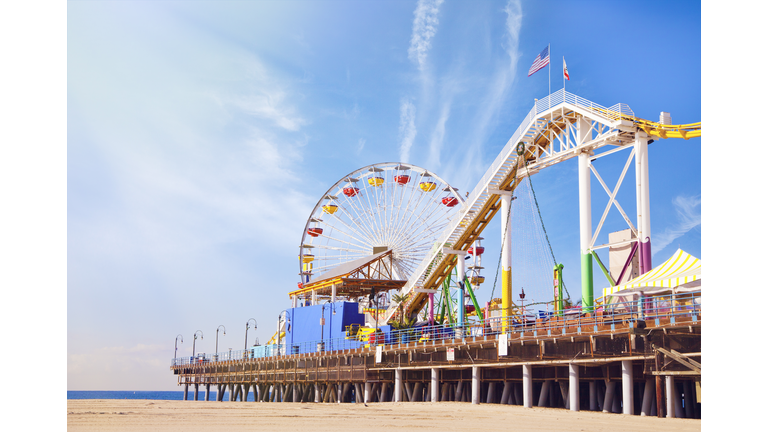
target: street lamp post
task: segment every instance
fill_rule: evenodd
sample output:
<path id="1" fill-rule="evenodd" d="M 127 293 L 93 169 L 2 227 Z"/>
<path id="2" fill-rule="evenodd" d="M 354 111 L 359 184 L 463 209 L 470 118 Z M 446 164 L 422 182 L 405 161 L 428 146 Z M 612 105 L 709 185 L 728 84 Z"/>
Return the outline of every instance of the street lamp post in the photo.
<path id="1" fill-rule="evenodd" d="M 199 330 L 195 332 L 193 342 L 193 352 L 192 357 L 194 360 L 195 350 L 195 343 L 198 336 L 197 334 L 199 331 L 200 335 L 200 338 L 202 341 L 203 337 L 203 332 L 200 330 Z"/>
<path id="2" fill-rule="evenodd" d="M 292 318 L 288 319 L 288 325 L 290 331 L 290 325 L 292 321 L 293 316 L 295 309 L 296 308 L 292 308 L 291 311 L 291 317 Z M 291 339 L 290 341 L 292 349 L 293 350 L 294 339 L 294 335 L 292 331 L 291 332 Z"/>
<path id="3" fill-rule="evenodd" d="M 216 330 L 216 335 L 215 354 L 217 359 L 218 357 L 218 337 L 219 329 L 222 328 L 224 329 L 223 334 L 224 335 L 226 335 L 226 329 L 224 325 L 220 325 Z"/>
<path id="4" fill-rule="evenodd" d="M 525 296 L 524 289 L 525 288 L 521 287 L 521 292 L 519 295 L 521 303 L 522 315 L 521 320 L 524 328 L 528 327 L 527 326 L 527 318 L 525 313 L 524 302 Z"/>
<path id="5" fill-rule="evenodd" d="M 183 344 L 183 338 L 181 334 L 178 334 L 175 341 L 174 362 L 175 362 L 177 354 L 177 344 L 179 340 L 180 337 Z"/>
<path id="6" fill-rule="evenodd" d="M 251 318 L 246 323 L 245 342 L 244 350 L 247 350 L 247 332 L 248 332 L 250 320 L 254 322 L 254 329 L 257 329 L 257 323 L 255 319 Z"/>

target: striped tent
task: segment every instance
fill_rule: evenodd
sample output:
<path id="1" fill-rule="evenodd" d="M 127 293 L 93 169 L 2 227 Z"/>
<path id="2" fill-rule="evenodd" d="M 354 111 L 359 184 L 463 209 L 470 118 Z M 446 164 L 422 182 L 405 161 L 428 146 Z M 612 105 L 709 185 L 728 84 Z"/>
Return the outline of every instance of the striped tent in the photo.
<path id="1" fill-rule="evenodd" d="M 668 260 L 646 273 L 621 285 L 603 289 L 603 296 L 623 296 L 641 292 L 645 294 L 653 294 L 667 291 L 684 291 L 700 289 L 701 271 L 701 261 L 679 248 Z"/>

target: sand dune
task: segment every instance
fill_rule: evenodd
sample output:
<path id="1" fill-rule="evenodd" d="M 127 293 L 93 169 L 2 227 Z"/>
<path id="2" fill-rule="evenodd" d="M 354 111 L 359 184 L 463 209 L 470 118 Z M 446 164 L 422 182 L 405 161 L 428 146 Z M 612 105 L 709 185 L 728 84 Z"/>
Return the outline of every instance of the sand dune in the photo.
<path id="1" fill-rule="evenodd" d="M 270 431 L 309 431 L 314 432 L 352 430 L 364 432 L 419 431 L 481 431 L 486 432 L 496 430 L 535 431 L 581 431 L 606 432 L 697 431 L 701 431 L 701 421 L 688 419 L 664 419 L 584 411 L 572 412 L 562 409 L 537 408 L 527 409 L 517 406 L 490 404 L 473 405 L 465 403 L 394 403 L 368 404 L 368 408 L 360 404 L 321 404 L 136 400 L 67 400 L 67 428 L 69 432 L 80 431 L 223 431 L 232 432 L 249 430 Z"/>

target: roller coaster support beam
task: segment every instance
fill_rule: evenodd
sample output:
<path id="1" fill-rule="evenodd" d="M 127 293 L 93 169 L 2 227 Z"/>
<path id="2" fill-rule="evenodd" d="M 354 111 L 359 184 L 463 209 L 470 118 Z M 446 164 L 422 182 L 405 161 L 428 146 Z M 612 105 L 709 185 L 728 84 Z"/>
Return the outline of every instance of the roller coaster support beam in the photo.
<path id="1" fill-rule="evenodd" d="M 434 293 L 430 292 L 432 293 L 428 293 L 428 297 L 429 301 L 428 305 L 429 311 L 429 323 L 430 325 L 434 325 Z"/>
<path id="2" fill-rule="evenodd" d="M 512 258 L 511 251 L 511 210 L 512 194 L 501 194 L 501 206 L 500 210 L 501 214 L 502 252 L 501 260 L 502 282 L 502 332 L 506 333 L 513 305 L 512 300 L 511 271 Z"/>
<path id="3" fill-rule="evenodd" d="M 431 326 L 435 323 L 434 308 L 434 295 L 440 291 L 434 290 L 419 288 L 412 290 L 417 293 L 424 293 L 428 295 L 429 301 L 428 307 L 429 309 L 428 314 L 429 312 L 428 318 Z M 442 317 L 440 322 L 442 324 Z M 441 314 L 442 316 L 442 311 Z"/>
<path id="4" fill-rule="evenodd" d="M 581 283 L 582 311 L 586 313 L 591 312 L 593 307 L 593 283 L 592 256 L 590 252 L 590 244 L 592 239 L 591 194 L 590 186 L 591 182 L 590 163 L 591 152 L 583 152 L 578 155 L 579 199 L 581 270 Z M 591 125 L 589 121 L 580 117 L 577 121 L 577 142 L 582 143 L 592 140 Z"/>
<path id="5" fill-rule="evenodd" d="M 639 257 L 640 275 L 644 274 L 652 269 L 651 254 L 651 244 L 649 187 L 648 160 L 648 136 L 643 132 L 637 132 L 635 135 L 635 156 L 637 215 L 639 250 Z"/>

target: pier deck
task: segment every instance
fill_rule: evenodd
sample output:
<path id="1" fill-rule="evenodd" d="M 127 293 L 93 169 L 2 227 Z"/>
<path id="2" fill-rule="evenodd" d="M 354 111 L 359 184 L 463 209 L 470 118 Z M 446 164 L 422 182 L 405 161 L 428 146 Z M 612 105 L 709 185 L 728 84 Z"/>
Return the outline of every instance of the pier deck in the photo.
<path id="1" fill-rule="evenodd" d="M 211 384 L 218 389 L 219 401 L 225 389 L 230 389 L 230 400 L 246 400 L 252 387 L 255 400 L 336 402 L 341 401 L 373 402 L 396 401 L 456 401 L 501 403 L 571 408 L 570 399 L 585 401 L 584 408 L 577 402 L 575 408 L 617 412 L 614 400 L 619 401 L 619 412 L 677 417 L 700 418 L 701 344 L 701 308 L 640 316 L 636 313 L 589 316 L 574 319 L 554 318 L 544 322 L 538 321 L 506 334 L 495 332 L 486 326 L 484 335 L 457 337 L 318 352 L 249 358 L 249 351 L 242 351 L 225 360 L 196 362 L 179 358 L 171 368 L 183 388 L 205 386 L 207 399 Z M 621 383 L 622 391 L 615 390 L 615 383 Z M 555 383 L 561 391 L 549 391 Z"/>

